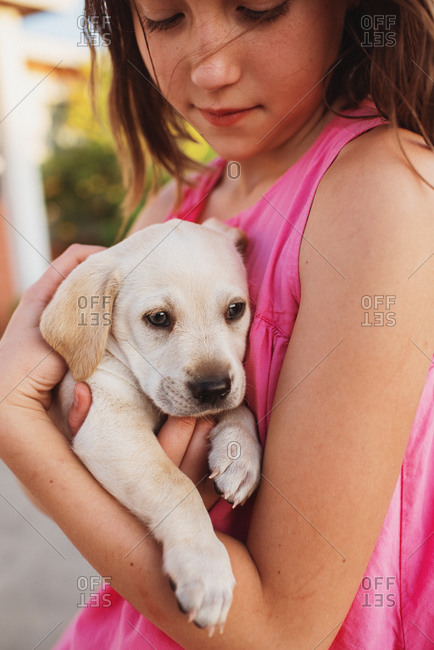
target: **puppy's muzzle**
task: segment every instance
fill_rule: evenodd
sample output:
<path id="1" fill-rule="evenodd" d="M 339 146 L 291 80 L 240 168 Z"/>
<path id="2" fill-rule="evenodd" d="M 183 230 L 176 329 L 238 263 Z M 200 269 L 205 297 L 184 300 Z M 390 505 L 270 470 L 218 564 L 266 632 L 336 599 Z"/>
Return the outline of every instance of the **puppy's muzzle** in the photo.
<path id="1" fill-rule="evenodd" d="M 229 394 L 231 389 L 231 379 L 227 376 L 213 376 L 209 377 L 204 377 L 187 384 L 193 398 L 204 405 L 206 404 L 215 406 Z"/>

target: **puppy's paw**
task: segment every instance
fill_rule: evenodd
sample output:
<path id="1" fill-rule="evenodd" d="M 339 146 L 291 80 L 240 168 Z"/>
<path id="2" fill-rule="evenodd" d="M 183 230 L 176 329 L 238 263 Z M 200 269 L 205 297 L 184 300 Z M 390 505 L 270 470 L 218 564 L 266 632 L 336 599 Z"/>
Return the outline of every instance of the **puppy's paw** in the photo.
<path id="1" fill-rule="evenodd" d="M 211 432 L 211 447 L 209 458 L 210 478 L 214 479 L 215 490 L 234 506 L 243 504 L 259 485 L 261 474 L 262 449 L 256 434 L 256 426 L 253 417 L 245 407 L 238 409 L 228 418 L 224 418 Z M 242 417 L 238 417 L 240 410 Z"/>
<path id="2" fill-rule="evenodd" d="M 189 615 L 189 620 L 194 622 L 199 628 L 208 628 L 210 637 L 217 626 L 222 632 L 232 600 L 232 595 L 235 581 L 226 549 L 213 533 L 209 540 L 204 543 L 197 543 L 188 547 L 185 541 L 181 545 L 164 550 L 163 560 L 165 573 L 169 576 L 169 582 L 177 598 L 179 609 L 184 613 Z"/>

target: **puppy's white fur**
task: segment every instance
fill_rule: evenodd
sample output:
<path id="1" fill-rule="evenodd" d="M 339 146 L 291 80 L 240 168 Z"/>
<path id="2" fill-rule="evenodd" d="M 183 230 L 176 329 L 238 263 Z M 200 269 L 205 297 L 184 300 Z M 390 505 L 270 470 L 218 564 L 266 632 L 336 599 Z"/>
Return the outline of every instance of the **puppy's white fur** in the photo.
<path id="1" fill-rule="evenodd" d="M 201 627 L 223 626 L 231 603 L 234 580 L 226 548 L 215 536 L 208 514 L 194 485 L 165 455 L 155 436 L 162 422 L 163 414 L 182 416 L 213 416 L 219 422 L 211 434 L 210 467 L 218 489 L 234 504 L 243 503 L 257 487 L 259 481 L 261 452 L 252 415 L 242 403 L 245 391 L 245 377 L 242 363 L 249 323 L 248 293 L 245 268 L 237 248 L 243 244 L 243 234 L 214 220 L 207 222 L 207 227 L 172 219 L 167 223 L 148 227 L 111 248 L 90 257 L 73 271 L 61 285 L 42 316 L 41 331 L 44 337 L 66 360 L 70 369 L 59 389 L 58 412 L 52 416 L 67 435 L 66 420 L 75 381 L 86 380 L 92 391 L 92 406 L 85 422 L 72 442 L 73 449 L 103 486 L 145 523 L 163 547 L 163 568 L 174 583 L 179 606 Z M 192 388 L 211 377 L 225 377 L 229 383 L 219 396 L 209 400 L 206 392 L 198 397 Z M 159 327 L 150 323 L 146 316 L 166 312 L 170 319 L 169 327 Z M 245 312 L 237 318 L 228 319 L 229 305 L 245 303 Z"/>

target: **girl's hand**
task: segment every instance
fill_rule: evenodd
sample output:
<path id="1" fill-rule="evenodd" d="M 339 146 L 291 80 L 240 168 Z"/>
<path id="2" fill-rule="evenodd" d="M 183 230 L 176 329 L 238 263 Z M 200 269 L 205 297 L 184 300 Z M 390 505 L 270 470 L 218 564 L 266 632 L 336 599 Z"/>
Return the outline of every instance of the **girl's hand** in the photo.
<path id="1" fill-rule="evenodd" d="M 208 436 L 215 423 L 210 418 L 204 419 L 169 417 L 158 434 L 158 440 L 169 458 L 193 481 L 202 497 L 208 510 L 218 501 L 219 497 L 214 488 L 214 483 L 208 477 L 209 472 L 208 465 Z M 69 412 L 68 421 L 71 432 L 75 435 L 83 423 L 88 413 L 92 400 L 90 388 L 84 383 L 77 383 L 75 387 L 73 404 Z"/>
<path id="2" fill-rule="evenodd" d="M 214 482 L 208 478 L 209 474 L 208 462 L 209 444 L 209 434 L 215 423 L 209 416 L 205 419 L 169 417 L 157 436 L 164 450 L 171 460 L 193 481 L 202 497 L 207 510 L 211 509 L 220 498 L 219 494 L 214 490 Z"/>
<path id="3" fill-rule="evenodd" d="M 74 268 L 91 254 L 104 250 L 99 246 L 90 246 L 74 244 L 53 262 L 40 279 L 25 291 L 0 342 L 0 366 L 3 370 L 0 377 L 0 403 L 4 407 L 9 405 L 39 410 L 49 408 L 51 401 L 51 390 L 62 378 L 66 370 L 65 362 L 42 338 L 39 328 L 41 314 L 62 281 Z"/>

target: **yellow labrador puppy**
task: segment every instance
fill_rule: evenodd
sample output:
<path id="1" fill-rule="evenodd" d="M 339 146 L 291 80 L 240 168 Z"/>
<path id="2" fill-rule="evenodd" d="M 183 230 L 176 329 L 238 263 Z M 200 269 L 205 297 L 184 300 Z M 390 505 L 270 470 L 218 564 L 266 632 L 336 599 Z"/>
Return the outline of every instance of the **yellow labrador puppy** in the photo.
<path id="1" fill-rule="evenodd" d="M 91 256 L 67 277 L 42 315 L 40 326 L 45 340 L 64 357 L 70 369 L 59 389 L 57 413 L 52 416 L 67 436 L 66 420 L 75 382 L 86 380 L 92 391 L 93 402 L 86 420 L 72 442 L 74 451 L 102 485 L 147 525 L 163 548 L 163 568 L 173 584 L 180 608 L 200 627 L 223 626 L 231 603 L 234 580 L 227 551 L 214 533 L 208 513 L 192 482 L 167 458 L 155 436 L 166 415 L 187 416 L 212 416 L 218 421 L 211 433 L 209 464 L 218 491 L 235 506 L 244 502 L 259 485 L 261 456 L 254 418 L 244 405 L 245 377 L 242 363 L 250 317 L 246 273 L 239 250 L 245 243 L 245 234 L 211 219 L 203 226 L 175 220 L 144 229 L 111 248 Z"/>

